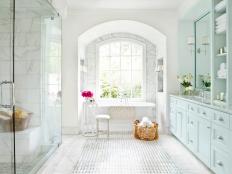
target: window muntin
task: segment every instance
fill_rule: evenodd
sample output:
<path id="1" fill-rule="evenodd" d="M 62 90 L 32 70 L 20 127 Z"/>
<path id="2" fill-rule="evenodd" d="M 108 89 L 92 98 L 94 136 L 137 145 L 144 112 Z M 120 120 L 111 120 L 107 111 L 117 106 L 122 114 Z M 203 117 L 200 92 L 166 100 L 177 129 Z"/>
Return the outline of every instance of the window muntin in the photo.
<path id="1" fill-rule="evenodd" d="M 117 40 L 101 44 L 98 48 L 98 79 L 98 96 L 102 99 L 114 99 L 121 98 L 140 99 L 144 98 L 144 86 L 143 81 L 145 72 L 144 63 L 144 45 L 136 41 L 126 40 Z"/>

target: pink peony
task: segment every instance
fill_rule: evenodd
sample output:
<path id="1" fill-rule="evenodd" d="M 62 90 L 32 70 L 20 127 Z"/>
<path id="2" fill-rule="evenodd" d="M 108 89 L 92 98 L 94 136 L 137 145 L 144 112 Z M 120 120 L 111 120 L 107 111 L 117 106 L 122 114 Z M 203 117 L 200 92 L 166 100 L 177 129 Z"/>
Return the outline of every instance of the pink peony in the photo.
<path id="1" fill-rule="evenodd" d="M 84 91 L 81 93 L 82 97 L 86 98 L 90 98 L 93 97 L 93 92 L 89 91 Z"/>

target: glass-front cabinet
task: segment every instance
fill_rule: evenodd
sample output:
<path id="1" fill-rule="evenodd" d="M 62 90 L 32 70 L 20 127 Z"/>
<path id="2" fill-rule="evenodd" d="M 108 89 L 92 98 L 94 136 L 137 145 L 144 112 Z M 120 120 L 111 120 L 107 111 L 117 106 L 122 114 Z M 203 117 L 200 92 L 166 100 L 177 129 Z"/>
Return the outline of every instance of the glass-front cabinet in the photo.
<path id="1" fill-rule="evenodd" d="M 22 174 L 35 173 L 52 152 L 56 149 L 61 142 L 61 18 L 51 5 L 47 0 L 1 0 L 0 3 L 0 173 L 9 174 Z"/>

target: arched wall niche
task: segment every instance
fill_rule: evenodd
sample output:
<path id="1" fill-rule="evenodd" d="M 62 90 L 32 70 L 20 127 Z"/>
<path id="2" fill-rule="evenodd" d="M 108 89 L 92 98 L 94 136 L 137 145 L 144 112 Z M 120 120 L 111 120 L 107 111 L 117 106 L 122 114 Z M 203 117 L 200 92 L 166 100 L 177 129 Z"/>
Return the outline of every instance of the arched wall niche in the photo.
<path id="1" fill-rule="evenodd" d="M 166 69 L 167 49 L 167 37 L 161 32 L 153 27 L 143 23 L 135 21 L 129 20 L 115 20 L 113 21 L 105 22 L 97 25 L 89 29 L 83 33 L 78 37 L 78 72 L 79 72 L 81 68 L 80 65 L 81 59 L 85 59 L 86 51 L 86 46 L 90 43 L 99 38 L 105 35 L 113 33 L 128 33 L 132 34 L 137 35 L 149 41 L 156 46 L 157 50 L 157 58 L 163 58 L 164 64 L 164 92 L 161 94 L 157 94 L 156 103 L 156 110 L 157 120 L 159 123 L 161 128 L 165 129 L 167 127 L 167 115 L 166 113 L 167 109 L 166 105 L 167 91 L 167 73 Z M 81 100 L 82 102 L 82 97 L 80 96 L 80 92 L 78 92 L 78 117 L 80 118 L 82 107 Z M 80 83 L 81 79 L 80 77 L 80 73 L 78 73 L 78 86 L 78 91 L 80 91 Z M 161 131 L 167 131 L 163 130 Z"/>

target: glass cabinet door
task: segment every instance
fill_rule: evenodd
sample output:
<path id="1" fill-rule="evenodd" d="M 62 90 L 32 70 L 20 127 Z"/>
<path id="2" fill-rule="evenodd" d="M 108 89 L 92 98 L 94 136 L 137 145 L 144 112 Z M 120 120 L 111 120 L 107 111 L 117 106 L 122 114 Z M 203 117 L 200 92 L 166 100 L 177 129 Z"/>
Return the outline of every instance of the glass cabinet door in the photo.
<path id="1" fill-rule="evenodd" d="M 13 6 L 13 0 L 1 0 L 0 3 L 0 173 L 9 174 L 14 174 L 14 144 L 13 121 L 13 82 L 13 51 L 12 53 L 13 47 L 13 14 L 12 10 Z"/>

